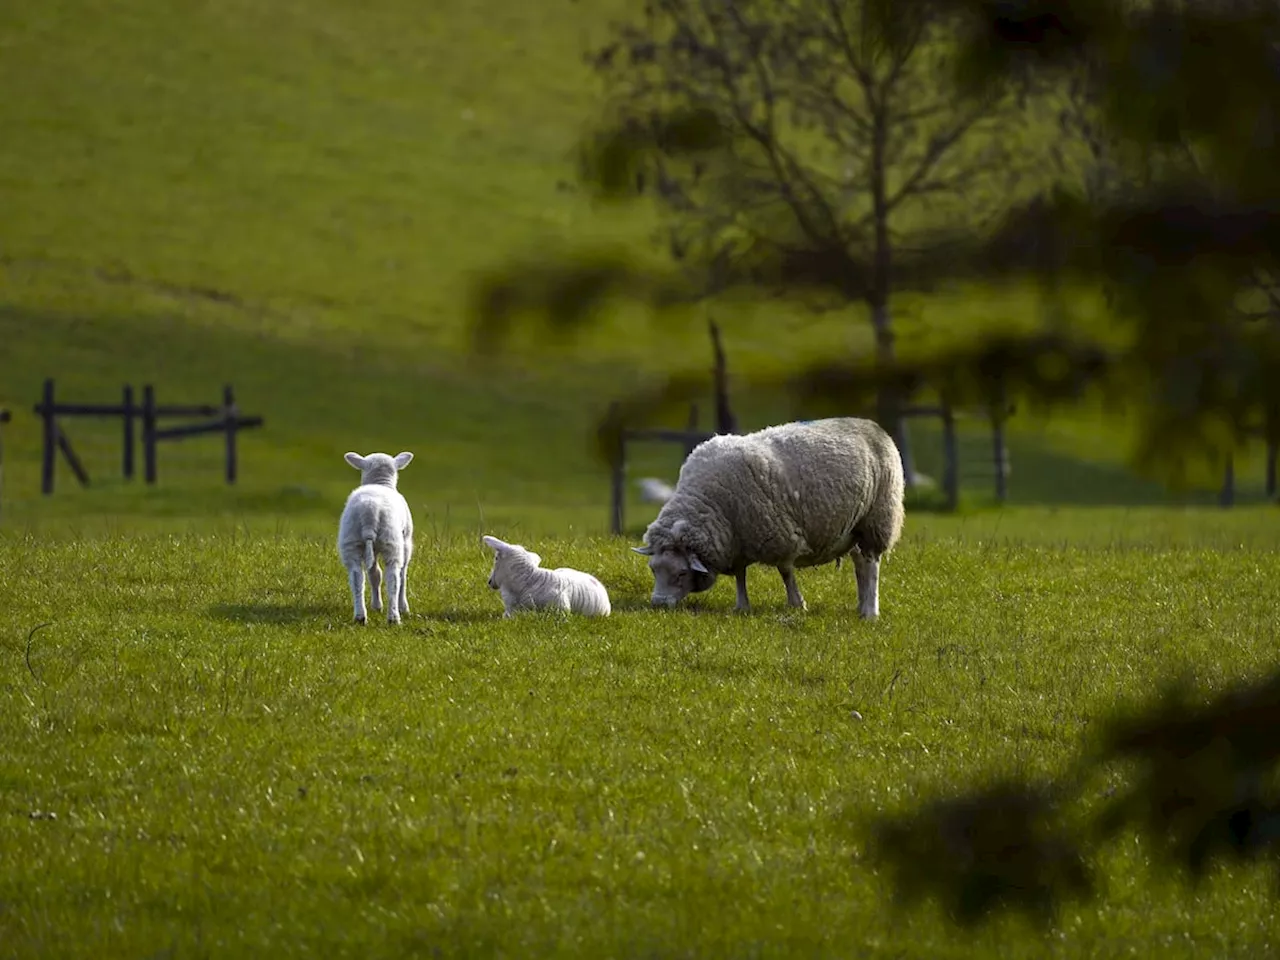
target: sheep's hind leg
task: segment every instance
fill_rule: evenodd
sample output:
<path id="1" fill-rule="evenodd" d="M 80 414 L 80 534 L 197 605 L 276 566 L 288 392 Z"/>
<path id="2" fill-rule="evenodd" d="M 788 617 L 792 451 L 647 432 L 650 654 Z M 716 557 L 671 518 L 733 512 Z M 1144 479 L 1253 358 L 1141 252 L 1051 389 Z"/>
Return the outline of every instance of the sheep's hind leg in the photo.
<path id="1" fill-rule="evenodd" d="M 403 577 L 403 565 L 397 560 L 389 560 L 386 564 L 384 575 L 386 583 L 388 599 L 387 610 L 387 623 L 396 624 L 400 622 L 399 606 L 397 600 L 401 586 L 401 581 Z"/>
<path id="2" fill-rule="evenodd" d="M 750 606 L 747 589 L 747 577 L 746 568 L 735 572 L 735 579 L 737 596 L 736 601 L 735 612 L 746 613 L 750 612 Z"/>
<path id="3" fill-rule="evenodd" d="M 407 574 L 410 558 L 406 557 L 405 563 L 401 570 L 400 584 L 399 588 L 398 599 L 399 610 L 401 614 L 408 614 L 410 610 L 407 598 Z"/>
<path id="4" fill-rule="evenodd" d="M 365 579 L 365 573 L 363 567 L 357 562 L 349 570 L 349 578 L 354 610 L 353 614 L 355 623 L 363 625 L 366 621 L 366 613 L 364 593 Z"/>
<path id="5" fill-rule="evenodd" d="M 807 605 L 799 589 L 796 579 L 795 567 L 781 565 L 778 569 L 786 589 L 788 606 L 807 610 Z"/>
<path id="6" fill-rule="evenodd" d="M 879 613 L 878 596 L 878 579 L 880 560 L 879 556 L 866 554 L 856 550 L 853 555 L 857 583 L 860 615 L 866 619 L 876 619 Z"/>
<path id="7" fill-rule="evenodd" d="M 382 584 L 383 576 L 376 557 L 374 562 L 368 571 L 368 578 L 370 587 L 371 599 L 370 605 L 374 611 L 381 611 L 383 608 L 382 591 Z"/>

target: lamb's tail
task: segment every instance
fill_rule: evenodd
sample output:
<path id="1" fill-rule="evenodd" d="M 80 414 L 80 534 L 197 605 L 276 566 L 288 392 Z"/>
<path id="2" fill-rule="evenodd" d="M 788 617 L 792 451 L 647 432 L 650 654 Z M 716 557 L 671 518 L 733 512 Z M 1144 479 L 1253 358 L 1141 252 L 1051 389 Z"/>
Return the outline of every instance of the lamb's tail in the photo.
<path id="1" fill-rule="evenodd" d="M 371 528 L 364 528 L 362 531 L 362 536 L 364 543 L 364 565 L 365 569 L 370 569 L 374 566 L 375 560 L 374 548 L 375 530 Z"/>

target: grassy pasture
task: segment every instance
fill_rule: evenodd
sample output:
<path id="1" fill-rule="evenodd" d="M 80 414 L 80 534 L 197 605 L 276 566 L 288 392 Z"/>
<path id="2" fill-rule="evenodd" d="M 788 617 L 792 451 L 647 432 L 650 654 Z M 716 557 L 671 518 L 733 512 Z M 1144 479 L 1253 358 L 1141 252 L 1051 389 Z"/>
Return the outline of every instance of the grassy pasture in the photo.
<path id="1" fill-rule="evenodd" d="M 753 616 L 733 616 L 731 583 L 674 613 L 645 610 L 649 581 L 643 562 L 615 541 L 583 537 L 537 542 L 547 562 L 594 569 L 611 588 L 616 614 L 604 622 L 533 615 L 504 623 L 478 537 L 424 532 L 411 577 L 411 613 L 401 628 L 353 626 L 329 530 L 317 526 L 269 532 L 209 521 L 161 532 L 72 537 L 0 536 L 0 741 L 0 938 L 7 956 L 201 955 L 946 956 L 1119 956 L 1157 944 L 1172 956 L 1261 956 L 1278 933 L 1270 878 L 1258 869 L 1225 870 L 1196 892 L 1151 867 L 1138 840 L 1124 841 L 1097 866 L 1108 900 L 1067 907 L 1056 929 L 1043 936 L 1013 921 L 958 935 L 931 910 L 896 914 L 879 871 L 865 857 L 863 817 L 999 773 L 1047 774 L 1066 766 L 1099 715 L 1186 671 L 1206 688 L 1275 666 L 1274 582 L 1280 571 L 1274 514 L 1250 510 L 1231 515 L 1076 511 L 962 519 L 918 518 L 884 572 L 881 622 L 857 621 L 852 573 L 830 567 L 801 574 L 810 612 L 789 612 L 773 571 L 752 570 Z"/>
<path id="2" fill-rule="evenodd" d="M 45 0 L 0 8 L 0 402 L 9 408 L 0 514 L 0 955 L 601 955 L 1118 956 L 1158 944 L 1173 955 L 1258 956 L 1276 936 L 1268 877 L 1236 869 L 1195 894 L 1151 870 L 1140 844 L 1126 843 L 1100 865 L 1110 899 L 1068 910 L 1047 940 L 1013 924 L 961 937 L 928 912 L 898 916 L 865 856 L 858 817 L 1006 770 L 1049 771 L 1067 761 L 1102 711 L 1185 669 L 1207 687 L 1274 666 L 1275 510 L 1153 510 L 1170 495 L 1122 468 L 1124 429 L 1084 412 L 1044 423 L 1022 411 L 1012 425 L 1011 510 L 980 510 L 991 484 L 980 468 L 964 479 L 970 508 L 955 518 L 911 513 L 906 541 L 885 567 L 882 622 L 857 622 L 849 570 L 803 573 L 808 615 L 786 611 L 776 574 L 752 571 L 753 617 L 733 617 L 731 585 L 670 616 L 644 610 L 648 574 L 623 543 L 604 539 L 608 477 L 588 449 L 591 425 L 610 399 L 672 369 L 710 365 L 701 314 L 656 323 L 615 305 L 572 345 L 519 335 L 512 359 L 480 366 L 465 355 L 467 294 L 477 274 L 508 257 L 617 245 L 645 257 L 646 211 L 594 209 L 572 186 L 572 145 L 595 108 L 597 91 L 578 54 L 625 3 L 533 5 L 502 0 L 247 2 Z M 162 402 L 210 402 L 226 380 L 267 429 L 244 435 L 240 486 L 221 486 L 217 439 L 161 447 L 159 487 L 120 483 L 116 425 L 64 423 L 95 482 L 81 492 L 61 466 L 56 497 L 38 495 L 39 430 L 30 408 L 51 374 L 67 400 L 115 400 L 123 382 L 156 384 Z M 420 528 L 408 619 L 401 629 L 352 627 L 331 536 L 354 475 L 340 454 L 377 448 L 418 453 L 403 481 Z M 610 585 L 617 613 L 603 624 L 535 616 L 504 624 L 478 539 L 482 530 L 536 544 L 549 563 L 590 567 Z M 718 305 L 733 370 L 752 371 L 867 342 L 858 316 L 815 318 L 766 304 Z M 962 289 L 896 303 L 904 348 L 1041 316 L 1033 293 Z M 743 423 L 756 427 L 794 414 L 778 397 L 739 392 Z M 638 449 L 632 475 L 674 475 L 674 451 Z M 921 469 L 939 475 L 938 436 L 925 425 L 916 434 Z M 1242 500 L 1258 499 L 1260 466 L 1242 465 Z M 977 466 L 986 440 L 976 429 L 963 437 L 966 462 Z M 633 535 L 654 510 L 630 501 Z"/>

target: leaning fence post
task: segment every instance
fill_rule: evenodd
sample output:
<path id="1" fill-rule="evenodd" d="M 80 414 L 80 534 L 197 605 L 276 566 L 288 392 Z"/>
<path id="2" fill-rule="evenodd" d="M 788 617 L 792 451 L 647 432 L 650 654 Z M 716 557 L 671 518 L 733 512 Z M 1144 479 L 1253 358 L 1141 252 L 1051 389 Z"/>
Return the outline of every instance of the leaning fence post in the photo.
<path id="1" fill-rule="evenodd" d="M 42 478 L 41 487 L 43 495 L 51 495 L 54 490 L 55 469 L 57 446 L 57 425 L 55 415 L 55 387 L 53 378 L 45 378 L 43 389 L 42 402 L 38 410 L 43 416 Z"/>
<path id="2" fill-rule="evenodd" d="M 131 385 L 124 385 L 122 393 L 123 423 L 123 459 L 122 466 L 124 479 L 128 480 L 134 477 L 134 455 L 135 437 L 134 422 L 135 412 L 133 396 L 133 389 Z"/>
<path id="3" fill-rule="evenodd" d="M 156 405 L 153 385 L 147 383 L 143 388 L 142 429 L 144 460 L 145 482 L 150 485 L 156 483 Z"/>
<path id="4" fill-rule="evenodd" d="M 230 485 L 234 485 L 237 478 L 237 458 L 236 435 L 238 424 L 238 417 L 232 385 L 225 385 L 223 393 L 224 412 L 226 435 L 226 482 Z"/>

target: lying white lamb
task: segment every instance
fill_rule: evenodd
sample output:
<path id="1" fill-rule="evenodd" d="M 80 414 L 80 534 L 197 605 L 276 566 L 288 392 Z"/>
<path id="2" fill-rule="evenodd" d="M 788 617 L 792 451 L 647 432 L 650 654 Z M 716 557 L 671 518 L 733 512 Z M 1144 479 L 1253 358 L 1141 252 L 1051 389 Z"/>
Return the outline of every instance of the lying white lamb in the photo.
<path id="1" fill-rule="evenodd" d="M 608 616 L 612 610 L 606 588 L 595 576 L 569 568 L 541 569 L 541 556 L 517 544 L 509 544 L 495 537 L 484 535 L 481 541 L 495 553 L 493 566 L 488 579 L 489 587 L 500 591 L 504 604 L 504 618 L 522 610 L 555 609 L 591 616 Z"/>
<path id="2" fill-rule="evenodd" d="M 904 478 L 899 452 L 892 438 L 874 421 L 855 418 L 832 419 L 780 425 L 745 435 L 718 435 L 696 446 L 682 467 L 674 493 L 647 529 L 644 546 L 631 548 L 648 557 L 655 582 L 651 600 L 654 606 L 673 606 L 688 594 L 710 589 L 719 574 L 735 574 L 738 610 L 749 610 L 745 572 L 752 563 L 766 563 L 779 569 L 790 606 L 806 607 L 795 578 L 795 569 L 828 563 L 848 554 L 854 558 L 860 613 L 865 619 L 879 616 L 878 585 L 880 560 L 899 539 L 904 517 Z"/>
<path id="3" fill-rule="evenodd" d="M 409 612 L 407 597 L 407 569 L 413 552 L 413 521 L 408 503 L 397 488 L 398 474 L 414 457 L 407 450 L 393 458 L 386 453 L 372 453 L 365 457 L 351 451 L 345 454 L 345 461 L 361 472 L 361 483 L 348 496 L 340 521 L 337 545 L 340 558 L 348 571 L 356 623 L 366 623 L 364 588 L 367 569 L 373 609 L 379 612 L 383 606 L 381 589 L 384 573 L 387 587 L 387 621 L 399 624 L 401 615 Z M 378 559 L 384 568 L 379 570 Z"/>

